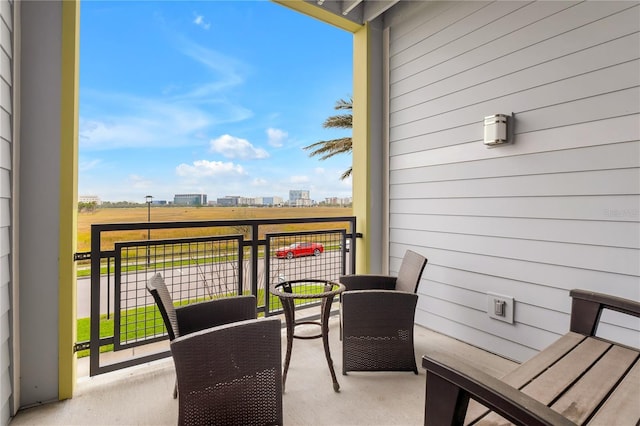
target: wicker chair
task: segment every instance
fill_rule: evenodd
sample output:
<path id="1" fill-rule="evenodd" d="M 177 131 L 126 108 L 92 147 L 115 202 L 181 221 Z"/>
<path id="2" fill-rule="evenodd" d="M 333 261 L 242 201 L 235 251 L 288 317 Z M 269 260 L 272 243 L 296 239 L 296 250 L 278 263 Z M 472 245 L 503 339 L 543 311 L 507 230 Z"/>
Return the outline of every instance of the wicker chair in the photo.
<path id="1" fill-rule="evenodd" d="M 163 319 L 170 341 L 178 337 L 219 325 L 250 319 L 255 319 L 257 315 L 257 305 L 255 296 L 251 295 L 229 297 L 175 307 L 170 294 L 160 273 L 156 273 L 147 283 L 147 289 L 153 297 Z M 172 397 L 177 398 L 177 383 Z"/>
<path id="2" fill-rule="evenodd" d="M 368 274 L 341 276 L 340 281 L 347 289 L 341 296 L 341 302 L 343 353 L 343 375 L 350 371 L 411 371 L 418 374 L 414 350 L 413 337 L 415 310 L 418 298 L 416 293 L 421 276 L 427 262 L 426 258 L 412 251 L 408 250 L 405 254 L 397 277 Z"/>
<path id="3" fill-rule="evenodd" d="M 170 344 L 176 369 L 178 384 L 180 389 L 178 425 L 279 425 L 283 424 L 281 357 L 281 319 L 273 318 L 250 320 L 219 326 L 174 339 Z"/>

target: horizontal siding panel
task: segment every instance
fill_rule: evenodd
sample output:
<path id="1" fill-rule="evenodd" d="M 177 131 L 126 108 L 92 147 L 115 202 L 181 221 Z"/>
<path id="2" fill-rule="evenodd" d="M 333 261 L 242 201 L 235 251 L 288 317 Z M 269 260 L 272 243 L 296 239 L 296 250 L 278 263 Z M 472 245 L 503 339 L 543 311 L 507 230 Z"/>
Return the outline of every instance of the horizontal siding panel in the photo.
<path id="1" fill-rule="evenodd" d="M 423 297 L 419 298 L 418 309 L 427 311 L 435 315 L 446 317 L 448 312 L 454 311 L 457 313 L 455 321 L 483 331 L 491 330 L 491 333 L 523 346 L 537 350 L 541 349 L 547 346 L 555 340 L 555 336 L 566 333 L 569 328 L 569 315 L 562 315 L 564 327 L 561 327 L 561 333 L 556 333 L 519 323 L 510 324 L 490 318 L 486 312 L 486 299 L 484 295 L 472 295 L 481 307 L 480 309 L 467 308 L 452 301 L 447 299 L 437 299 L 429 297 Z M 459 289 L 457 290 L 462 292 L 465 290 Z M 448 297 L 452 296 L 451 292 Z"/>
<path id="2" fill-rule="evenodd" d="M 618 222 L 576 221 L 520 218 L 435 215 L 395 214 L 390 217 L 390 227 L 400 229 L 409 225 L 413 230 L 480 236 L 498 237 L 553 242 L 565 242 L 575 244 L 583 244 L 624 248 L 631 248 L 640 250 L 640 222 Z"/>
<path id="3" fill-rule="evenodd" d="M 7 376 L 10 366 L 10 358 L 9 343 L 8 336 L 0 336 L 0 371 L 6 371 Z M 7 313 L 3 315 L 0 315 L 0 323 L 6 323 L 8 328 L 9 321 Z M 2 395 L 9 395 L 9 393 L 5 393 L 6 389 L 3 389 Z"/>
<path id="4" fill-rule="evenodd" d="M 11 85 L 12 79 L 11 60 L 9 55 L 10 54 L 6 52 L 0 48 L 0 77 L 5 81 Z"/>
<path id="5" fill-rule="evenodd" d="M 10 231 L 8 227 L 0 227 L 0 257 L 3 256 L 8 256 L 10 253 Z"/>
<path id="6" fill-rule="evenodd" d="M 400 51 L 412 47 L 416 42 L 416 31 L 425 31 L 424 28 L 430 29 L 431 34 L 442 29 L 441 21 L 449 14 L 453 13 L 459 16 L 459 12 L 455 12 L 455 9 L 460 6 L 451 1 L 430 1 L 428 2 L 401 2 L 385 13 L 384 20 L 386 26 L 393 27 L 394 31 L 389 34 L 390 43 L 392 43 L 395 51 Z M 477 1 L 477 6 L 482 7 L 480 3 L 489 4 L 489 1 Z M 401 26 L 396 26 L 397 23 L 401 23 Z"/>
<path id="7" fill-rule="evenodd" d="M 0 227 L 6 227 L 11 225 L 11 218 L 10 203 L 9 199 L 5 198 L 0 198 Z"/>
<path id="8" fill-rule="evenodd" d="M 640 141 L 608 145 L 604 145 L 557 151 L 553 151 L 508 157 L 500 157 L 483 160 L 395 170 L 390 173 L 389 181 L 392 186 L 407 183 L 473 179 L 503 176 L 526 175 L 550 173 L 604 170 L 636 167 L 640 166 Z"/>
<path id="9" fill-rule="evenodd" d="M 11 43 L 12 39 L 10 30 L 5 20 L 0 20 L 0 51 L 5 51 L 11 58 L 12 54 L 12 47 Z M 0 2 L 4 7 L 7 2 L 3 1 L 4 2 Z"/>
<path id="10" fill-rule="evenodd" d="M 0 286 L 9 285 L 10 279 L 10 268 L 9 257 L 7 256 L 0 256 Z"/>
<path id="11" fill-rule="evenodd" d="M 477 122 L 481 130 L 484 117 L 491 114 L 500 113 L 519 113 L 575 100 L 609 93 L 619 90 L 638 86 L 640 71 L 640 62 L 636 60 L 580 75 L 575 77 L 557 81 L 504 96 L 487 99 L 469 99 L 465 102 L 460 104 L 441 104 L 439 108 L 431 108 L 428 115 L 414 116 L 412 121 L 397 126 L 393 115 L 391 118 L 390 136 L 392 141 L 412 137 L 459 126 Z"/>
<path id="12" fill-rule="evenodd" d="M 419 306 L 416 311 L 416 321 L 420 324 L 432 330 L 448 335 L 455 336 L 459 339 L 470 344 L 488 351 L 519 362 L 523 362 L 536 354 L 540 350 L 527 346 L 518 344 L 495 335 L 483 330 L 452 320 L 446 316 L 441 316 L 433 313 Z M 550 333 L 542 342 L 528 342 L 532 346 L 536 346 L 544 347 L 544 342 L 552 342 L 560 336 Z M 420 304 L 425 303 L 420 300 Z"/>
<path id="13" fill-rule="evenodd" d="M 9 85 L 5 81 L 0 79 L 0 108 L 11 113 L 12 111 L 11 94 L 11 90 Z"/>
<path id="14" fill-rule="evenodd" d="M 486 294 L 487 291 L 512 296 L 517 300 L 536 306 L 543 306 L 552 311 L 566 314 L 570 313 L 571 305 L 568 291 L 545 285 L 486 274 L 479 271 L 466 271 L 435 263 L 440 258 L 436 257 L 432 262 L 430 258 L 428 265 L 423 274 L 423 282 L 418 293 L 440 298 L 446 298 L 445 293 L 449 291 L 448 286 L 461 287 L 477 294 Z M 430 283 L 439 283 L 433 290 Z"/>
<path id="15" fill-rule="evenodd" d="M 458 55 L 470 50 L 471 44 L 477 46 L 489 42 L 495 38 L 498 31 L 504 34 L 511 32 L 520 27 L 522 21 L 519 17 L 524 9 L 535 15 L 536 6 L 528 7 L 527 2 L 493 2 L 486 5 L 481 3 L 461 6 L 451 11 L 450 16 L 446 16 L 447 20 L 441 19 L 427 27 L 420 27 L 411 34 L 417 42 L 412 45 L 410 49 L 401 50 L 397 42 L 392 44 L 393 53 L 390 57 L 390 68 L 398 80 L 406 77 L 418 69 L 423 69 L 451 55 Z M 551 8 L 545 8 L 542 16 L 546 16 Z"/>
<path id="16" fill-rule="evenodd" d="M 13 16 L 12 12 L 12 8 L 13 0 L 0 2 L 0 21 L 6 25 L 9 29 L 13 29 L 13 23 L 11 17 Z"/>
<path id="17" fill-rule="evenodd" d="M 640 330 L 640 319 L 621 314 L 610 310 L 605 310 L 602 315 L 598 328 L 595 335 L 610 340 L 614 340 L 633 347 L 640 349 L 640 333 L 637 332 Z M 627 323 L 632 322 L 631 326 L 621 327 L 617 323 L 622 322 L 624 319 Z M 616 318 L 612 320 L 611 316 Z"/>
<path id="18" fill-rule="evenodd" d="M 390 247 L 392 256 L 401 257 L 408 248 L 426 255 L 429 260 L 429 267 L 435 265 L 467 272 L 512 280 L 514 287 L 520 282 L 525 282 L 567 291 L 576 288 L 580 288 L 591 291 L 606 293 L 633 300 L 640 300 L 640 290 L 637 277 L 628 275 L 622 275 L 608 272 L 575 268 L 563 265 L 530 262 L 526 260 L 490 256 L 483 253 L 477 253 L 461 252 L 435 246 L 431 240 L 422 240 L 421 243 L 412 242 L 392 243 Z M 427 278 L 430 270 L 425 269 Z M 550 306 L 555 306 L 553 302 L 549 302 Z M 467 286 L 471 283 L 469 279 Z"/>
<path id="19" fill-rule="evenodd" d="M 11 145 L 10 141 L 5 140 L 0 138 L 0 168 L 7 170 L 11 170 L 12 166 L 12 158 Z"/>
<path id="20" fill-rule="evenodd" d="M 442 215 L 448 214 L 456 216 L 484 216 L 526 218 L 580 220 L 636 222 L 640 219 L 640 195 L 625 195 L 623 196 L 605 196 L 537 197 L 531 198 L 523 197 L 501 198 L 463 198 L 453 199 L 449 198 L 429 199 L 402 199 L 392 200 L 390 204 L 390 213 Z"/>
<path id="21" fill-rule="evenodd" d="M 418 246 L 425 244 L 445 250 L 464 253 L 478 253 L 490 257 L 489 262 L 494 258 L 501 258 L 547 264 L 620 274 L 640 276 L 639 251 L 634 249 L 619 248 L 527 240 L 482 236 L 466 235 L 404 229 L 390 228 L 390 241 L 400 241 Z"/>
<path id="22" fill-rule="evenodd" d="M 5 169 L 0 169 L 0 198 L 10 198 L 11 194 L 11 187 L 10 172 Z"/>
<path id="23" fill-rule="evenodd" d="M 540 130 L 542 122 L 548 128 L 571 125 L 591 121 L 597 121 L 630 115 L 637 115 L 640 111 L 640 85 L 632 88 L 555 105 L 518 114 L 517 119 L 517 134 L 526 133 Z M 640 51 L 640 42 L 637 47 Z M 603 109 L 603 105 L 608 106 Z"/>
<path id="24" fill-rule="evenodd" d="M 11 123 L 10 114 L 6 111 L 0 108 L 0 138 L 7 140 L 11 140 Z"/>
<path id="25" fill-rule="evenodd" d="M 10 299 L 9 288 L 8 283 L 0 283 L 0 315 L 6 314 L 10 309 L 10 302 L 9 304 Z"/>
<path id="26" fill-rule="evenodd" d="M 553 174 L 549 175 L 537 175 L 502 177 L 454 181 L 418 183 L 396 185 L 390 186 L 390 198 L 433 198 L 508 197 L 514 196 L 521 197 L 549 196 L 612 195 L 640 194 L 640 169 L 622 169 L 620 170 L 592 171 Z"/>
<path id="27" fill-rule="evenodd" d="M 429 8 L 421 7 L 420 2 L 408 2 L 400 5 L 385 16 L 385 25 L 394 27 L 394 31 L 390 32 L 390 44 L 392 48 L 392 57 L 399 56 L 395 60 L 401 64 L 402 54 L 408 51 L 413 52 L 417 45 L 429 39 L 442 41 L 442 33 L 449 31 L 459 23 L 472 16 L 478 11 L 491 5 L 491 2 L 483 1 L 458 3 L 444 2 L 440 4 L 435 4 Z M 410 61 L 412 56 L 418 55 L 405 55 L 405 61 Z M 402 21 L 400 28 L 395 30 L 397 21 Z M 423 46 L 422 51 L 426 51 Z"/>
<path id="28" fill-rule="evenodd" d="M 640 55 L 640 40 L 636 34 L 602 45 L 535 66 L 461 90 L 455 81 L 451 82 L 453 86 L 442 87 L 443 95 L 402 109 L 395 108 L 390 120 L 392 127 L 414 121 L 419 118 L 432 116 L 455 109 L 462 105 L 481 103 L 487 100 L 507 97 L 512 95 L 530 91 L 541 86 L 592 73 L 607 73 L 607 69 L 630 61 L 637 60 Z M 629 82 L 629 86 L 619 86 L 620 90 L 633 87 L 633 82 Z"/>
<path id="29" fill-rule="evenodd" d="M 615 118 L 560 127 L 517 135 L 514 144 L 489 149 L 480 141 L 467 144 L 450 146 L 429 150 L 394 156 L 390 157 L 390 170 L 394 170 L 435 165 L 472 161 L 542 152 L 620 143 L 640 140 L 640 129 L 637 116 L 626 116 Z M 478 122 L 478 133 L 483 132 L 482 124 Z"/>
<path id="30" fill-rule="evenodd" d="M 623 117 L 640 112 L 640 87 L 634 87 L 596 96 L 517 113 L 514 117 L 515 121 L 514 133 L 516 144 L 522 134 L 592 121 L 598 121 Z M 395 156 L 425 150 L 473 142 L 483 144 L 483 122 L 471 124 L 415 137 L 404 139 L 393 143 L 391 155 Z M 607 109 L 601 106 L 608 105 Z"/>
<path id="31" fill-rule="evenodd" d="M 554 311 L 546 307 L 541 307 L 531 303 L 529 294 L 523 294 L 520 298 L 515 295 L 513 289 L 509 289 L 505 292 L 499 293 L 491 287 L 476 290 L 466 287 L 464 282 L 443 283 L 429 280 L 421 287 L 420 295 L 442 300 L 447 300 L 457 305 L 477 311 L 487 317 L 487 323 L 492 324 L 496 321 L 488 316 L 488 291 L 514 297 L 514 319 L 516 323 L 549 331 L 556 334 L 565 334 L 569 328 L 569 312 Z M 569 296 L 566 292 L 557 297 L 569 300 Z"/>
<path id="32" fill-rule="evenodd" d="M 423 275 L 423 279 L 419 288 L 419 294 L 438 298 L 449 299 L 448 294 L 460 288 L 465 291 L 466 299 L 460 298 L 454 298 L 456 303 L 479 310 L 486 310 L 486 293 L 491 292 L 511 296 L 515 299 L 517 304 L 522 306 L 522 310 L 515 312 L 515 321 L 542 328 L 559 333 L 566 333 L 569 324 L 563 316 L 571 313 L 571 299 L 569 295 L 569 290 L 560 289 L 525 281 L 518 281 L 475 272 L 465 271 L 429 262 L 428 266 Z M 606 310 L 607 314 L 602 316 L 601 321 L 610 325 L 614 325 L 637 331 L 640 327 L 640 319 Z M 541 316 L 540 308 L 549 313 L 550 317 L 543 319 L 536 317 Z M 630 293 L 631 297 L 638 296 L 639 289 Z M 582 288 L 580 285 L 572 288 Z"/>
<path id="33" fill-rule="evenodd" d="M 598 10 L 588 6 L 588 13 L 573 13 L 579 9 L 585 9 L 584 5 L 569 9 L 565 14 L 553 16 L 553 22 L 542 21 L 527 26 L 503 38 L 467 51 L 464 55 L 449 54 L 450 58 L 429 58 L 429 63 L 424 65 L 419 72 L 408 78 L 395 74 L 390 91 L 392 109 L 401 109 L 446 94 L 446 88 L 462 89 L 505 76 L 603 43 L 602 36 L 603 30 L 608 34 L 606 43 L 639 31 L 636 15 L 628 12 L 614 14 L 600 20 Z M 620 3 L 608 2 L 597 6 L 615 11 L 628 6 Z M 542 3 L 536 3 L 542 7 L 549 6 Z M 551 34 L 541 28 L 553 30 Z M 468 42 L 475 43 L 475 39 Z"/>

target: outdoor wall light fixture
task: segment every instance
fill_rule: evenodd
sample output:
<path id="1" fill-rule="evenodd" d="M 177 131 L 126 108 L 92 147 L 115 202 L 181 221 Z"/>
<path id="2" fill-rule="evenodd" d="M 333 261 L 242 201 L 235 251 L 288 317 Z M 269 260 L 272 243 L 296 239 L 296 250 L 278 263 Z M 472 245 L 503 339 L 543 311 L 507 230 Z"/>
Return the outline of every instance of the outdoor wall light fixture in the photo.
<path id="1" fill-rule="evenodd" d="M 512 124 L 512 116 L 504 114 L 495 114 L 484 118 L 484 144 L 489 148 L 509 143 L 509 128 Z"/>

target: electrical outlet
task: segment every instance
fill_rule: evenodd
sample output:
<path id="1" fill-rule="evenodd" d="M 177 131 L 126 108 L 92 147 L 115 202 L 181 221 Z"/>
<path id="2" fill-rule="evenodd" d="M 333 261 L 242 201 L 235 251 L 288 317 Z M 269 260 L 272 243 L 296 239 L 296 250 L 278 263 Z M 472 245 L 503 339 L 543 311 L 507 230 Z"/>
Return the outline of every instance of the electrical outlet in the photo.
<path id="1" fill-rule="evenodd" d="M 487 312 L 490 317 L 508 323 L 513 324 L 514 305 L 514 301 L 513 297 L 487 292 Z"/>

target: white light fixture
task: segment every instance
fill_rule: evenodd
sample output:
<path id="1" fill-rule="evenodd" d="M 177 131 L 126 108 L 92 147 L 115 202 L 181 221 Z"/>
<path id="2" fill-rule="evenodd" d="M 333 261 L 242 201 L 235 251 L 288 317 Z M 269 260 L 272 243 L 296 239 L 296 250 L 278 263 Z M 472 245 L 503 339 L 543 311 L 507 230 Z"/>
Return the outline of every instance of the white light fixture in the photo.
<path id="1" fill-rule="evenodd" d="M 509 143 L 509 136 L 508 129 L 511 119 L 511 115 L 501 114 L 495 114 L 495 115 L 484 117 L 484 144 L 488 147 L 492 147 Z"/>

